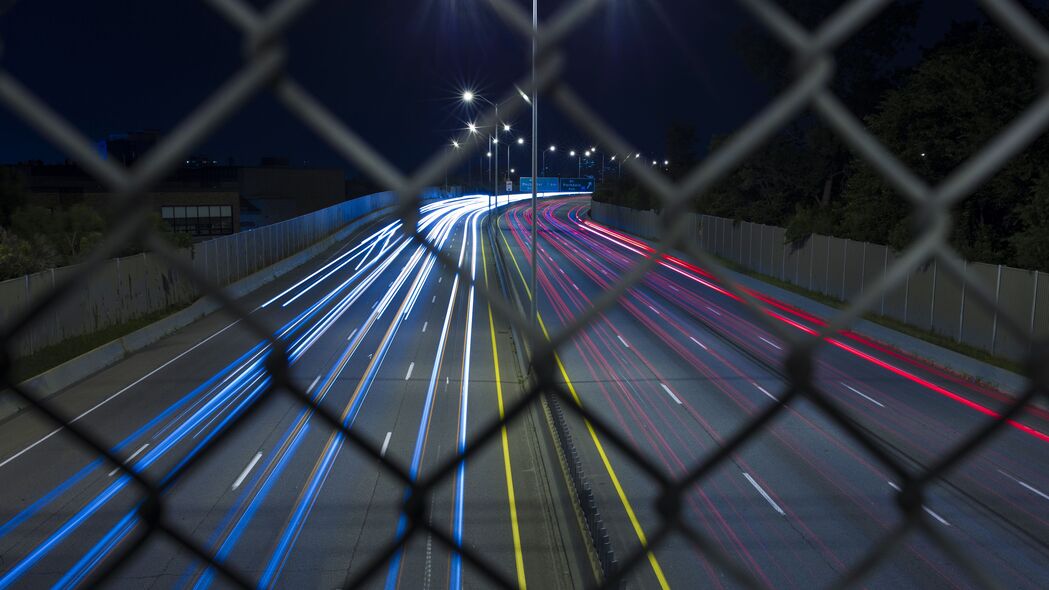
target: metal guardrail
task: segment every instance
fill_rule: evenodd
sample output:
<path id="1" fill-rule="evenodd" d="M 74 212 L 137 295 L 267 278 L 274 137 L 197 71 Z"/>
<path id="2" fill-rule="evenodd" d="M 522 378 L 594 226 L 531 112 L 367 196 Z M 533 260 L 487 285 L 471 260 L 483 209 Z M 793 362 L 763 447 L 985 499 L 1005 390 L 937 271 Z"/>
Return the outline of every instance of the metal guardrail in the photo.
<path id="1" fill-rule="evenodd" d="M 248 589 L 254 582 L 216 558 L 208 548 L 182 534 L 165 511 L 165 494 L 269 400 L 285 394 L 312 408 L 314 414 L 412 490 L 404 510 L 410 521 L 405 533 L 366 564 L 356 564 L 344 585 L 361 586 L 414 535 L 424 531 L 486 576 L 492 585 L 513 587 L 481 552 L 457 545 L 448 532 L 428 522 L 426 499 L 459 463 L 490 443 L 506 422 L 513 422 L 542 395 L 561 396 L 565 410 L 585 415 L 592 427 L 662 489 L 659 511 L 663 519 L 648 538 L 648 546 L 620 558 L 618 568 L 605 578 L 604 586 L 614 587 L 672 534 L 681 535 L 740 584 L 754 588 L 763 585 L 713 543 L 695 524 L 679 518 L 683 491 L 702 480 L 794 402 L 803 397 L 898 478 L 900 522 L 873 542 L 863 558 L 848 566 L 837 585 L 856 585 L 914 531 L 920 531 L 977 585 L 991 587 L 995 573 L 979 570 L 960 548 L 932 526 L 921 505 L 928 486 L 974 452 L 1049 385 L 1047 348 L 1035 342 L 1028 361 L 1030 385 L 1009 407 L 919 472 L 901 463 L 854 423 L 812 380 L 812 355 L 825 336 L 844 328 L 878 303 L 883 292 L 899 287 L 915 269 L 935 259 L 941 272 L 965 284 L 974 304 L 998 310 L 1000 327 L 1026 342 L 1025 327 L 1012 310 L 996 307 L 993 293 L 971 279 L 947 240 L 951 207 L 1044 132 L 1049 121 L 1049 92 L 1043 91 L 1026 111 L 938 186 L 930 186 L 875 139 L 829 90 L 834 74 L 833 51 L 878 14 L 891 0 L 850 0 L 814 30 L 805 30 L 771 0 L 737 0 L 794 55 L 798 74 L 791 85 L 678 183 L 633 160 L 625 165 L 670 214 L 664 218 L 660 250 L 681 249 L 696 258 L 748 305 L 756 307 L 755 300 L 726 277 L 711 255 L 688 243 L 683 219 L 694 198 L 723 177 L 804 110 L 811 109 L 927 220 L 921 235 L 872 286 L 828 322 L 817 336 L 803 335 L 768 321 L 765 326 L 790 346 L 783 370 L 790 382 L 776 404 L 756 416 L 683 477 L 675 478 L 651 465 L 617 431 L 595 415 L 577 406 L 553 377 L 553 352 L 651 270 L 659 257 L 650 257 L 620 278 L 618 285 L 595 300 L 592 308 L 546 340 L 498 293 L 476 284 L 475 291 L 531 341 L 543 343 L 532 350 L 533 383 L 502 420 L 487 424 L 459 455 L 416 481 L 401 466 L 382 457 L 380 451 L 323 407 L 312 403 L 302 388 L 291 381 L 286 346 L 150 229 L 139 196 L 177 167 L 187 154 L 258 93 L 268 90 L 299 120 L 377 183 L 397 194 L 397 212 L 411 237 L 467 282 L 470 274 L 423 239 L 416 226 L 422 188 L 439 183 L 446 170 L 473 155 L 473 149 L 441 150 L 413 173 L 405 174 L 341 122 L 285 69 L 289 49 L 282 35 L 315 1 L 275 0 L 262 12 L 242 0 L 204 0 L 245 36 L 245 63 L 136 165 L 127 169 L 99 157 L 88 140 L 8 72 L 0 68 L 0 101 L 110 190 L 117 206 L 129 214 L 75 272 L 63 277 L 2 328 L 1 383 L 86 447 L 123 471 L 143 497 L 135 535 L 104 562 L 85 585 L 94 587 L 114 574 L 156 534 L 206 562 L 228 582 Z M 100 270 L 125 242 L 139 238 L 204 292 L 220 300 L 254 335 L 267 342 L 268 388 L 249 409 L 230 422 L 196 454 L 158 482 L 130 468 L 98 436 L 62 413 L 56 406 L 11 382 L 11 343 Z M 567 58 L 559 44 L 606 3 L 601 0 L 573 0 L 533 31 L 529 16 L 511 0 L 486 0 L 486 4 L 524 41 L 537 41 L 536 87 L 542 96 L 609 150 L 620 153 L 636 152 L 560 78 Z M 1049 67 L 1049 34 L 1014 0 L 980 0 L 990 16 L 1045 67 Z M 504 119 L 528 107 L 515 89 L 499 101 Z M 530 95 L 533 85 L 526 78 L 517 85 Z M 478 122 L 483 126 L 495 122 L 492 111 Z"/>

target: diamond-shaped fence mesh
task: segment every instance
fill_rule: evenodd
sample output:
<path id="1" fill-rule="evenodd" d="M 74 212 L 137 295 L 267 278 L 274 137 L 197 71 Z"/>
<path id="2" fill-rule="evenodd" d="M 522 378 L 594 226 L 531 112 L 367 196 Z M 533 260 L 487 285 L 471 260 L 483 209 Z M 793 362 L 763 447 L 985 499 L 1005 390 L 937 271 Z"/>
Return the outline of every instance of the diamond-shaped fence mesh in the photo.
<path id="1" fill-rule="evenodd" d="M 858 584 L 916 530 L 954 560 L 976 585 L 995 586 L 994 572 L 979 571 L 963 550 L 934 528 L 921 508 L 929 485 L 980 447 L 1049 385 L 1044 348 L 1032 342 L 1028 389 L 996 417 L 958 443 L 930 467 L 918 473 L 899 462 L 812 381 L 812 356 L 825 338 L 849 326 L 918 267 L 934 259 L 988 309 L 995 307 L 995 296 L 967 279 L 963 264 L 947 243 L 952 208 L 1049 127 L 1049 91 L 1045 91 L 1012 123 L 937 186 L 928 185 L 876 140 L 831 92 L 835 49 L 875 17 L 891 0 L 854 0 L 843 5 L 814 31 L 804 29 L 771 0 L 736 0 L 795 56 L 795 81 L 677 184 L 634 159 L 624 164 L 664 208 L 657 251 L 626 273 L 587 310 L 558 332 L 544 335 L 528 320 L 524 305 L 477 281 L 477 291 L 530 345 L 530 383 L 524 396 L 499 420 L 485 426 L 464 450 L 417 480 L 290 379 L 286 345 L 244 308 L 196 271 L 151 229 L 140 196 L 174 170 L 189 152 L 258 93 L 271 91 L 284 107 L 351 163 L 398 197 L 397 213 L 411 239 L 438 259 L 446 271 L 472 282 L 471 275 L 417 229 L 423 190 L 471 155 L 471 149 L 442 150 L 411 174 L 399 170 L 320 103 L 287 72 L 284 32 L 314 1 L 278 0 L 261 12 L 241 0 L 205 0 L 245 36 L 244 65 L 131 169 L 101 159 L 87 139 L 0 66 L 0 101 L 114 193 L 117 208 L 129 213 L 85 262 L 3 328 L 2 385 L 132 479 L 140 494 L 138 539 L 163 535 L 211 566 L 230 583 L 252 588 L 253 582 L 215 555 L 213 549 L 181 533 L 165 510 L 165 494 L 232 432 L 250 422 L 266 402 L 283 393 L 310 408 L 348 443 L 375 461 L 410 488 L 404 508 L 408 523 L 398 537 L 344 582 L 351 588 L 365 583 L 422 530 L 486 575 L 488 584 L 514 587 L 483 553 L 462 546 L 445 530 L 425 518 L 429 495 L 460 463 L 490 443 L 503 427 L 541 400 L 559 427 L 557 434 L 565 463 L 578 462 L 564 417 L 579 417 L 648 474 L 661 490 L 658 509 L 664 520 L 649 537 L 648 547 L 614 558 L 599 516 L 585 508 L 595 502 L 588 483 L 579 478 L 570 482 L 598 551 L 604 586 L 615 587 L 671 536 L 677 534 L 743 586 L 763 586 L 692 524 L 678 517 L 683 495 L 764 429 L 792 403 L 804 398 L 898 478 L 899 525 L 872 543 L 864 557 L 847 568 L 837 585 Z M 161 481 L 154 481 L 125 464 L 96 434 L 75 423 L 57 407 L 12 382 L 10 342 L 54 307 L 129 241 L 138 239 L 148 245 L 267 344 L 260 363 L 265 391 L 249 407 Z M 779 372 L 788 384 L 775 403 L 751 419 L 683 477 L 672 477 L 651 466 L 615 429 L 578 404 L 555 378 L 555 352 L 653 270 L 660 256 L 672 250 L 686 251 L 734 294 L 789 348 Z M 926 220 L 921 234 L 880 277 L 814 335 L 803 336 L 757 312 L 760 304 L 751 293 L 737 285 L 710 254 L 693 245 L 683 215 L 701 195 L 805 110 L 812 109 L 857 154 L 867 162 Z M 528 14 L 510 0 L 486 0 L 489 8 L 526 42 L 536 41 L 537 66 L 533 83 L 542 100 L 554 106 L 613 153 L 634 153 L 634 149 L 560 78 L 565 60 L 558 45 L 606 3 L 599 0 L 572 1 L 534 31 Z M 1045 67 L 1049 69 L 1049 35 L 1015 0 L 981 0 L 987 13 Z M 125 543 L 85 585 L 92 587 L 113 576 L 145 543 Z M 532 78 L 523 75 L 518 88 L 499 101 L 504 119 L 531 107 L 522 98 L 533 89 Z M 1029 333 L 1013 319 L 1012 310 L 997 309 L 1003 328 L 1027 339 Z M 492 111 L 478 123 L 483 126 L 496 122 Z"/>

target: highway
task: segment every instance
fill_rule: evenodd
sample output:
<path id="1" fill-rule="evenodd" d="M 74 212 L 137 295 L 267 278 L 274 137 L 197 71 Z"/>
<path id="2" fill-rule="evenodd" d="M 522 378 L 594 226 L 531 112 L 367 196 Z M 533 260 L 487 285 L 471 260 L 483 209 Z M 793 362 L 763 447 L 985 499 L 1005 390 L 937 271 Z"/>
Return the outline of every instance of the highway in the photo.
<path id="1" fill-rule="evenodd" d="M 270 347 L 230 315 L 220 312 L 64 392 L 55 399 L 78 426 L 96 435 L 152 482 L 173 482 L 164 499 L 164 514 L 172 525 L 260 587 L 336 587 L 364 571 L 404 530 L 405 483 L 326 425 L 316 414 L 279 390 L 267 391 L 269 378 L 263 369 Z M 520 378 L 507 327 L 476 294 L 474 287 L 401 232 L 399 222 L 374 227 L 330 253 L 240 302 L 287 346 L 294 382 L 415 480 L 428 478 L 521 395 Z M 88 452 L 68 434 L 28 412 L 1 424 L 0 463 L 0 587 L 77 587 L 137 541 L 144 527 L 135 512 L 143 497 L 130 478 Z M 540 587 L 571 587 L 577 566 L 565 556 L 580 554 L 577 525 L 556 514 L 558 487 L 551 491 L 549 460 L 536 436 L 547 428 L 529 411 L 438 483 L 425 510 L 430 524 L 478 553 L 508 581 Z M 445 252 L 479 283 L 499 289 L 491 245 L 480 228 L 487 198 L 445 200 L 424 206 L 419 227 L 430 243 Z M 416 588 L 488 585 L 490 581 L 426 532 L 418 532 L 367 580 L 369 587 Z M 217 572 L 157 533 L 114 576 L 116 586 L 202 588 L 224 584 Z M 185 472 L 182 466 L 227 427 L 233 431 Z"/>
<path id="2" fill-rule="evenodd" d="M 210 316 L 54 397 L 59 407 L 151 481 L 171 483 L 163 499 L 165 520 L 260 587 L 333 588 L 360 574 L 405 530 L 405 484 L 283 391 L 271 390 L 263 368 L 270 351 L 261 338 L 225 311 Z M 468 282 L 400 233 L 397 222 L 371 226 L 346 243 L 240 301 L 288 347 L 293 381 L 414 479 L 426 480 L 523 395 L 513 331 L 471 284 L 528 297 L 530 207 L 520 203 L 500 208 L 494 233 L 487 232 L 486 196 L 432 202 L 421 211 L 420 231 L 474 279 Z M 621 435 L 632 454 L 568 411 L 573 437 L 620 562 L 646 547 L 662 527 L 659 487 L 648 468 L 678 480 L 725 445 L 741 427 L 786 396 L 785 347 L 751 312 L 699 267 L 665 255 L 653 270 L 558 350 L 556 376 L 573 400 Z M 828 586 L 903 520 L 895 497 L 904 480 L 807 399 L 796 395 L 768 426 L 685 490 L 677 520 L 686 523 L 753 580 L 770 588 Z M 143 497 L 130 478 L 30 411 L 0 424 L 0 588 L 79 587 L 137 541 L 145 527 L 135 512 Z M 1049 582 L 1049 412 L 1033 407 L 934 484 L 917 515 L 964 550 L 967 561 L 960 564 L 920 534 L 910 536 L 862 582 L 874 588 L 971 587 L 967 565 L 989 572 L 1003 587 L 1042 588 Z M 430 524 L 479 554 L 508 582 L 536 588 L 581 587 L 595 583 L 543 412 L 536 405 L 438 483 L 425 511 Z M 1005 396 L 847 332 L 825 344 L 813 360 L 814 383 L 912 475 L 929 466 L 1002 408 Z M 538 305 L 543 328 L 556 335 L 651 252 L 649 244 L 587 219 L 588 197 L 540 199 Z M 488 587 L 493 582 L 422 530 L 367 579 L 368 588 Z M 739 587 L 730 572 L 675 532 L 645 554 L 627 577 L 628 587 Z M 201 588 L 225 586 L 220 574 L 158 532 L 110 580 L 117 587 Z M 822 320 L 758 293 L 766 316 L 795 330 L 810 330 Z M 200 449 L 231 428 L 212 450 Z"/>
<path id="3" fill-rule="evenodd" d="M 558 379 L 579 404 L 617 432 L 649 467 L 678 480 L 723 446 L 742 427 L 787 394 L 784 345 L 745 307 L 699 267 L 666 255 L 653 270 L 558 350 Z M 684 491 L 680 517 L 756 583 L 772 587 L 826 587 L 903 520 L 895 498 L 902 479 L 808 400 L 795 398 L 767 426 Z M 965 569 L 972 564 L 1007 588 L 1044 588 L 1049 582 L 1049 412 L 1032 406 L 1000 434 L 933 484 L 919 515 L 962 549 L 966 563 L 952 560 L 921 534 L 910 536 L 862 582 L 868 587 L 973 587 Z M 830 340 L 813 359 L 813 382 L 872 439 L 912 475 L 926 469 L 1003 407 L 1004 396 L 850 333 Z M 651 252 L 649 244 L 588 220 L 586 197 L 540 202 L 539 309 L 544 328 L 555 334 L 592 306 L 592 302 Z M 576 419 L 576 439 L 620 560 L 640 551 L 664 522 L 656 506 L 659 484 L 626 452 Z M 738 583 L 679 533 L 645 556 L 627 580 L 638 587 L 734 587 Z M 502 236 L 518 271 L 516 289 L 525 290 L 530 251 L 530 208 L 516 205 L 504 216 Z M 765 315 L 796 330 L 810 331 L 822 320 L 758 293 Z"/>

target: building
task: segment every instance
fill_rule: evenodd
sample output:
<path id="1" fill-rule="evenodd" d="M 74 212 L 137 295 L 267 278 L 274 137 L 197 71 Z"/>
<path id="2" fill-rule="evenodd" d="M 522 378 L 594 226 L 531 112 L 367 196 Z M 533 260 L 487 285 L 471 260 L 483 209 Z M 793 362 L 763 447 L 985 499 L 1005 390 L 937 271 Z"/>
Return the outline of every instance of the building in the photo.
<path id="1" fill-rule="evenodd" d="M 266 159 L 267 166 L 254 167 L 223 165 L 205 156 L 194 156 L 145 196 L 150 206 L 173 230 L 188 233 L 197 239 L 229 234 L 282 221 L 342 202 L 347 197 L 344 174 L 341 169 L 293 168 L 287 165 L 287 159 Z M 119 211 L 109 211 L 112 196 L 103 185 L 72 163 L 54 164 L 31 162 L 14 166 L 24 179 L 32 204 L 50 208 L 64 208 L 83 202 L 108 215 L 120 215 Z M 108 158 L 128 165 L 143 154 L 150 139 L 142 134 L 129 134 L 102 142 Z"/>

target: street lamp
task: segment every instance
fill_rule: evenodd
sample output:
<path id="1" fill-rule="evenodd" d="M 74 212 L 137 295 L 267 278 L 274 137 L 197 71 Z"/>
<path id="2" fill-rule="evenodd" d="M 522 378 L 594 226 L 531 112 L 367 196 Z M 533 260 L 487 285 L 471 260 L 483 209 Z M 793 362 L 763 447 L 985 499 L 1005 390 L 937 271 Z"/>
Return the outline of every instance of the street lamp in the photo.
<path id="1" fill-rule="evenodd" d="M 489 150 L 492 150 L 492 144 L 498 144 L 498 126 L 500 121 L 499 114 L 499 105 L 475 93 L 471 90 L 467 89 L 462 94 L 463 103 L 472 104 L 475 99 L 485 102 L 494 107 L 496 121 L 495 128 L 495 136 L 489 135 Z M 496 206 L 498 203 L 498 185 L 499 181 L 498 174 L 498 157 L 495 157 L 495 164 L 493 188 L 493 195 Z M 476 133 L 476 124 L 471 124 L 471 132 Z M 504 129 L 509 131 L 509 125 L 504 123 Z M 490 209 L 493 201 L 490 197 L 489 202 Z"/>
<path id="2" fill-rule="evenodd" d="M 543 174 L 546 175 L 547 173 L 545 159 L 547 151 L 551 152 L 552 153 L 556 151 L 556 146 L 552 145 L 547 149 L 549 150 L 544 150 L 543 155 L 543 168 L 542 166 Z"/>

